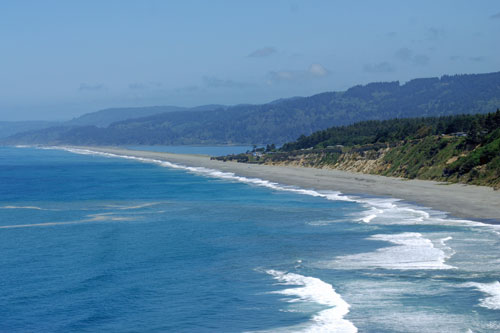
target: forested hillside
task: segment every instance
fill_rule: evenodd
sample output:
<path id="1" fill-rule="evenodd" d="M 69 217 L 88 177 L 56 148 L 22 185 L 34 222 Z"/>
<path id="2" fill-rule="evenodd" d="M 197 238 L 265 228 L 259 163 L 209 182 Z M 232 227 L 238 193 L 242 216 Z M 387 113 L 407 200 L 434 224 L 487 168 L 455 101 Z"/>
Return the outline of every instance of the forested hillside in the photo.
<path id="1" fill-rule="evenodd" d="M 407 119 L 393 119 L 381 121 L 366 121 L 347 126 L 333 127 L 326 130 L 316 132 L 308 136 L 301 136 L 296 141 L 284 144 L 281 151 L 289 151 L 310 148 L 324 148 L 334 145 L 341 145 L 348 146 L 398 142 L 402 140 L 406 140 L 420 139 L 430 135 L 453 135 L 457 136 L 461 135 L 466 136 L 469 132 L 468 139 L 476 138 L 481 132 L 490 132 L 500 126 L 500 112 L 495 113 L 472 115 L 462 115 L 435 117 L 409 118 Z"/>
<path id="2" fill-rule="evenodd" d="M 114 123 L 105 128 L 90 126 L 67 129 L 61 128 L 36 133 L 32 132 L 12 137 L 6 143 L 77 144 L 96 145 L 145 144 L 149 145 L 162 144 L 226 144 L 283 143 L 328 127 L 348 125 L 359 121 L 432 116 L 444 116 L 468 113 L 485 113 L 500 107 L 500 72 L 487 74 L 444 76 L 440 78 L 416 79 L 401 85 L 397 82 L 375 83 L 353 87 L 344 92 L 328 92 L 308 97 L 287 99 L 261 105 L 243 105 L 224 108 L 208 112 L 202 111 L 191 111 L 171 112 Z"/>
<path id="3" fill-rule="evenodd" d="M 295 142 L 287 143 L 277 150 L 270 146 L 244 154 L 221 157 L 217 159 L 258 163 L 321 167 L 391 176 L 459 182 L 500 187 L 500 109 L 496 113 L 424 118 L 400 119 L 381 121 L 366 121 L 343 127 L 333 128 L 301 137 Z"/>

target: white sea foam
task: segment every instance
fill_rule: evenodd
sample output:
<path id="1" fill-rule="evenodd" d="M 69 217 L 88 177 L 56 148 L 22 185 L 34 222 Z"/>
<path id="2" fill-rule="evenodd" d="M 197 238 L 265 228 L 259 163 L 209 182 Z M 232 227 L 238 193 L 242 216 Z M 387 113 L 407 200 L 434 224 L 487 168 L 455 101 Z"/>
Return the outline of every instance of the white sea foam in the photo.
<path id="1" fill-rule="evenodd" d="M 446 245 L 446 241 L 450 240 L 451 236 L 439 240 L 439 247 L 435 247 L 434 243 L 430 240 L 424 237 L 419 233 L 408 232 L 397 234 L 380 234 L 371 236 L 367 239 L 389 242 L 397 246 L 384 247 L 372 252 L 349 255 L 337 257 L 333 262 L 323 263 L 319 265 L 330 268 L 343 269 L 369 269 L 378 268 L 403 270 L 428 269 L 448 269 L 455 268 L 445 263 L 454 253 L 452 249 Z"/>
<path id="2" fill-rule="evenodd" d="M 323 198 L 334 201 L 340 201 L 355 202 L 363 205 L 366 209 L 357 220 L 363 223 L 390 224 L 420 224 L 443 225 L 479 226 L 484 227 L 488 230 L 500 235 L 500 225 L 493 225 L 467 220 L 449 218 L 445 213 L 432 210 L 426 208 L 404 203 L 400 199 L 388 198 L 368 198 L 343 194 L 337 191 L 318 191 L 310 189 L 304 189 L 292 186 L 288 186 L 258 178 L 245 177 L 237 175 L 231 172 L 224 172 L 219 170 L 202 167 L 191 167 L 156 159 L 94 151 L 87 149 L 55 146 L 57 147 L 45 147 L 42 149 L 60 149 L 79 154 L 94 155 L 109 157 L 122 158 L 157 164 L 164 167 L 179 169 L 205 176 L 251 184 L 257 186 L 266 187 L 274 190 L 283 191 Z"/>
<path id="3" fill-rule="evenodd" d="M 301 332 L 357 332 L 357 328 L 348 320 L 344 318 L 349 312 L 350 305 L 339 295 L 331 285 L 317 278 L 303 276 L 299 274 L 285 272 L 274 270 L 268 270 L 267 273 L 284 285 L 296 286 L 295 287 L 273 292 L 273 293 L 285 295 L 291 297 L 286 302 L 295 303 L 300 302 L 316 304 L 327 308 L 312 317 L 311 322 L 301 325 L 275 330 L 272 331 Z"/>
<path id="4" fill-rule="evenodd" d="M 496 281 L 492 283 L 483 283 L 471 282 L 463 284 L 462 286 L 475 288 L 480 291 L 488 295 L 488 296 L 480 300 L 480 306 L 490 309 L 495 310 L 500 310 L 500 281 Z"/>
<path id="5" fill-rule="evenodd" d="M 325 226 L 334 223 L 349 221 L 346 219 L 327 219 L 325 220 L 316 220 L 308 222 L 307 223 L 308 225 L 315 226 Z"/>
<path id="6" fill-rule="evenodd" d="M 16 206 L 10 205 L 8 206 L 1 206 L 0 209 L 22 209 L 39 210 L 48 210 L 43 208 L 35 206 Z"/>
<path id="7" fill-rule="evenodd" d="M 40 227 L 44 227 L 64 225 L 81 224 L 95 222 L 110 222 L 129 221 L 136 220 L 136 217 L 111 216 L 107 213 L 103 213 L 101 214 L 94 214 L 88 215 L 85 219 L 74 221 L 49 222 L 47 222 L 28 224 L 8 225 L 0 226 L 0 229 L 10 229 L 23 228 Z"/>
<path id="8" fill-rule="evenodd" d="M 104 207 L 111 208 L 121 210 L 131 210 L 140 209 L 152 206 L 157 205 L 160 203 L 158 202 L 149 202 L 151 203 L 147 203 L 130 206 L 111 205 L 107 205 Z"/>

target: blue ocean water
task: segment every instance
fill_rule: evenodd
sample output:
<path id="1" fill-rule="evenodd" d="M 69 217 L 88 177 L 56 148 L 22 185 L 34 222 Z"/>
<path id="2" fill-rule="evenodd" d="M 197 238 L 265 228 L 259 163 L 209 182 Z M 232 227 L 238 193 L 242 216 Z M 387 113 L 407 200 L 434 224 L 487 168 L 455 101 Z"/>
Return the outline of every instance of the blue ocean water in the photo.
<path id="1" fill-rule="evenodd" d="M 190 168 L 154 160 L 125 158 L 86 151 L 0 147 L 0 332 L 138 332 L 498 332 L 500 327 L 500 231 L 497 226 L 449 218 L 444 214 L 391 199 L 343 195 L 339 193 L 300 189 L 201 168 Z"/>
<path id="2" fill-rule="evenodd" d="M 253 146 L 243 146 L 239 145 L 229 146 L 190 146 L 186 145 L 176 146 L 163 146 L 159 145 L 155 146 L 145 146 L 132 146 L 126 147 L 130 149 L 160 152 L 176 153 L 183 154 L 197 154 L 213 156 L 222 156 L 226 155 L 243 153 L 252 150 Z"/>

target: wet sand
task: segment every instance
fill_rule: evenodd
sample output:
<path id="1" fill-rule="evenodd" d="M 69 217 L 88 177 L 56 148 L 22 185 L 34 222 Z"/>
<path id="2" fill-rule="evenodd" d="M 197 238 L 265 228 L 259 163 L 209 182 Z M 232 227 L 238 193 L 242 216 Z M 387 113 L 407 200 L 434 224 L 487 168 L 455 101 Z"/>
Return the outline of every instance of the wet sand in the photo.
<path id="1" fill-rule="evenodd" d="M 422 180 L 412 180 L 334 170 L 287 166 L 272 166 L 210 160 L 210 156 L 198 155 L 176 154 L 157 152 L 133 150 L 110 147 L 74 147 L 115 154 L 156 159 L 189 166 L 210 168 L 233 173 L 240 176 L 255 177 L 287 185 L 292 185 L 308 189 L 340 191 L 345 194 L 368 195 L 398 198 L 410 202 L 437 210 L 446 212 L 455 217 L 477 220 L 493 223 L 500 223 L 500 191 L 495 191 L 490 187 L 459 184 L 451 184 Z"/>

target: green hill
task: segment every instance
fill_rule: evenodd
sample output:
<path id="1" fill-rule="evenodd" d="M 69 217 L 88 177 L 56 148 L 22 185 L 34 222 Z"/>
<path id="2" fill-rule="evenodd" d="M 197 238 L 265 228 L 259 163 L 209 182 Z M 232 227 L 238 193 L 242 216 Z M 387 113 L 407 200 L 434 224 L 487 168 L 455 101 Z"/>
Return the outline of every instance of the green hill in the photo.
<path id="1" fill-rule="evenodd" d="M 314 133 L 309 136 L 301 136 L 297 141 L 285 144 L 278 151 L 269 146 L 266 151 L 262 148 L 250 153 L 217 158 L 223 160 L 234 160 L 242 162 L 294 165 L 324 168 L 329 168 L 390 176 L 457 182 L 500 187 L 500 109 L 495 113 L 486 114 L 386 120 L 382 121 L 366 121 L 343 127 L 336 127 Z"/>

